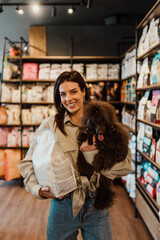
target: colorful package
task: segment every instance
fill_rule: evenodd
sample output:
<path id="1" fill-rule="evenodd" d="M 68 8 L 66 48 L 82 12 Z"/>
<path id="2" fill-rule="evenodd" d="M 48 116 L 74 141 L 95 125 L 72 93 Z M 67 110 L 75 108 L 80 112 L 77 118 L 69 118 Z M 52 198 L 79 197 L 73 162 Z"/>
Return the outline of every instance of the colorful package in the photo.
<path id="1" fill-rule="evenodd" d="M 17 163 L 19 162 L 21 158 L 21 154 L 20 150 L 6 149 L 8 150 L 5 150 L 5 178 L 8 182 L 9 181 L 13 179 L 20 178 L 20 174 L 17 167 Z"/>
<path id="2" fill-rule="evenodd" d="M 3 177 L 5 174 L 5 150 L 4 149 L 0 149 L 0 177 Z"/>

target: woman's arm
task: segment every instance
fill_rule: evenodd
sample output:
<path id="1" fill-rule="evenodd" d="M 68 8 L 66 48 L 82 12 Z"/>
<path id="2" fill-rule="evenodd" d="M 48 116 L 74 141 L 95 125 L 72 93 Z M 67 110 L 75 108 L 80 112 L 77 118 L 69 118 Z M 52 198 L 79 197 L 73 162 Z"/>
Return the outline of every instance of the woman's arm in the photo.
<path id="1" fill-rule="evenodd" d="M 132 170 L 131 161 L 132 157 L 131 155 L 131 151 L 129 148 L 128 153 L 128 154 L 125 160 L 121 162 L 117 163 L 110 169 L 103 170 L 102 169 L 101 174 L 113 180 L 117 177 L 121 177 L 129 174 Z M 97 152 L 96 148 L 94 144 L 89 146 L 88 141 L 85 142 L 83 142 L 80 148 L 81 152 L 82 151 L 85 158 L 87 162 L 91 164 L 93 160 L 94 156 Z M 93 143 L 95 142 L 95 138 L 93 138 Z"/>
<path id="2" fill-rule="evenodd" d="M 26 191 L 31 193 L 34 196 L 41 199 L 46 198 L 55 198 L 50 191 L 49 187 L 42 187 L 38 182 L 34 172 L 32 159 L 32 155 L 36 145 L 36 139 L 34 139 L 31 146 L 30 147 L 27 153 L 25 158 L 18 163 L 18 169 L 20 173 L 24 179 L 24 183 Z"/>
<path id="3" fill-rule="evenodd" d="M 129 174 L 132 170 L 131 161 L 132 157 L 131 155 L 131 151 L 129 148 L 128 154 L 125 160 L 121 162 L 115 164 L 112 168 L 108 170 L 109 169 L 103 170 L 102 169 L 101 174 L 108 178 L 112 179 L 113 180 L 118 177 L 121 177 Z"/>

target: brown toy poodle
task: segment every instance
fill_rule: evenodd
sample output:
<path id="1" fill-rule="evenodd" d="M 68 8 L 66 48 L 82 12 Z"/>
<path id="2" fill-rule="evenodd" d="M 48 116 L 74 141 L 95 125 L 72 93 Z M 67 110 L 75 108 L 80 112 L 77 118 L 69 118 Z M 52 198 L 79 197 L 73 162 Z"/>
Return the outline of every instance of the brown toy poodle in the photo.
<path id="1" fill-rule="evenodd" d="M 88 142 L 91 146 L 93 143 L 93 134 L 96 138 L 96 147 L 99 153 L 95 154 L 91 165 L 86 161 L 81 151 L 79 151 L 77 162 L 77 167 L 78 171 L 81 176 L 86 176 L 89 180 L 94 172 L 94 171 L 99 172 L 104 169 L 104 170 L 112 168 L 115 164 L 122 161 L 126 158 L 128 153 L 128 149 L 129 135 L 127 131 L 123 126 L 117 119 L 115 112 L 115 108 L 111 105 L 106 102 L 96 101 L 98 102 L 90 102 L 85 105 L 84 112 L 84 116 L 82 120 L 82 126 L 80 129 L 78 137 L 79 146 L 88 139 Z M 95 203 L 95 208 L 105 209 L 113 205 L 116 194 L 112 189 L 112 185 L 113 181 L 106 177 L 101 174 L 100 177 L 100 185 L 97 191 Z"/>

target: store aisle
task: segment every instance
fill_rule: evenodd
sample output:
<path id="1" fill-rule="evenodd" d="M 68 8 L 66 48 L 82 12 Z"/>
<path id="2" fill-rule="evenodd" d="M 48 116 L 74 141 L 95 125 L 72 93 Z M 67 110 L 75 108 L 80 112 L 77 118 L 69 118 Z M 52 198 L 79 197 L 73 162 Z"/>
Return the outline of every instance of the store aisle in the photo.
<path id="1" fill-rule="evenodd" d="M 45 235 L 49 209 L 50 205 L 50 200 L 40 200 L 33 197 L 26 192 L 24 188 L 19 187 L 19 181 L 14 181 L 8 182 L 1 180 L 0 185 L 0 240 L 47 240 Z M 115 187 L 118 194 L 116 203 L 110 210 L 114 240 L 144 240 L 151 240 L 143 224 L 139 218 L 138 219 L 134 218 L 134 209 L 132 203 L 128 198 L 127 194 L 125 190 L 122 186 L 119 185 Z M 79 235 L 78 240 L 83 239 Z"/>

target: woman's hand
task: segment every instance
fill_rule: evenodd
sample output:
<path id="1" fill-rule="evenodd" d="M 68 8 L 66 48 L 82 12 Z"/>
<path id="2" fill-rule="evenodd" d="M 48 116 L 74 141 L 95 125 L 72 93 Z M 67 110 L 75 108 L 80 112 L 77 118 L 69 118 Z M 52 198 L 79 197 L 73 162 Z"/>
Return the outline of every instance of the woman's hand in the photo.
<path id="1" fill-rule="evenodd" d="M 89 145 L 88 140 L 87 140 L 81 144 L 80 149 L 81 152 L 86 152 L 93 151 L 97 149 L 96 146 L 96 138 L 94 134 L 93 139 L 93 144 L 91 145 Z"/>
<path id="2" fill-rule="evenodd" d="M 50 192 L 50 188 L 48 187 L 41 187 L 39 190 L 39 194 L 42 198 L 55 199 L 56 197 Z M 65 197 L 65 195 L 60 197 L 57 199 L 61 199 Z"/>

